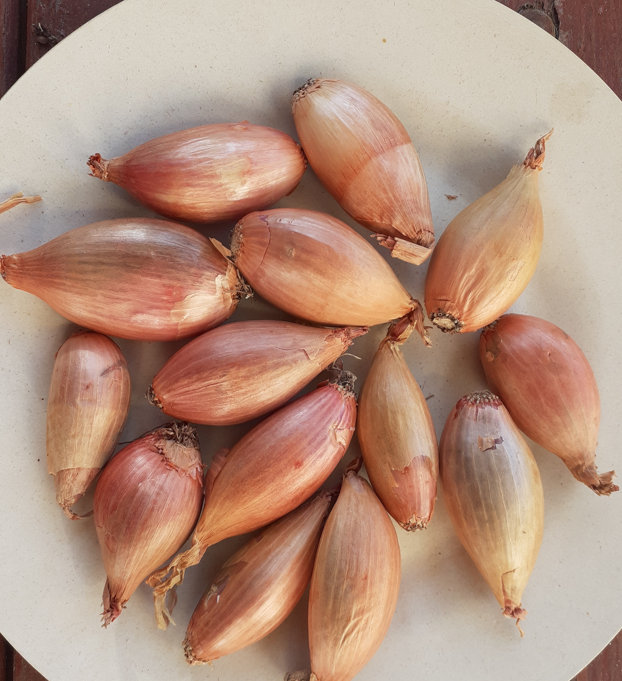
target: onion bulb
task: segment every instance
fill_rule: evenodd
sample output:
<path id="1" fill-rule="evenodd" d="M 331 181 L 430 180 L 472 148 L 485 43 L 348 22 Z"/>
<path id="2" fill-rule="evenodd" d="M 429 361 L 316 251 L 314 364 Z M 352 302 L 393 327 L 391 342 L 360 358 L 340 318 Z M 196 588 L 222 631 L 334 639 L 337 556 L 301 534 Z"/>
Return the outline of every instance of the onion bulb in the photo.
<path id="1" fill-rule="evenodd" d="M 465 549 L 488 584 L 507 617 L 514 618 L 518 626 L 526 614 L 521 602 L 524 590 L 535 563 L 541 543 L 543 530 L 543 491 L 539 471 L 528 445 L 498 397 L 487 391 L 470 393 L 460 399 L 448 417 L 439 444 L 440 471 L 445 503 L 455 530 Z"/>
<path id="2" fill-rule="evenodd" d="M 81 498 L 112 452 L 128 413 L 130 396 L 130 377 L 126 361 L 118 346 L 104 335 L 83 331 L 70 336 L 62 345 L 56 354 L 48 397 L 46 445 L 48 472 L 54 476 L 57 501 L 67 516 L 74 519 L 79 517 L 70 508 Z"/>
<path id="3" fill-rule="evenodd" d="M 551 132 L 537 141 L 521 165 L 513 166 L 505 180 L 459 213 L 449 224 L 439 239 L 430 260 L 425 282 L 425 306 L 431 321 L 442 330 L 448 332 L 471 332 L 486 326 L 508 310 L 524 290 L 535 271 L 540 255 L 543 238 L 543 216 L 538 190 L 538 178 L 545 156 L 545 143 Z"/>
<path id="4" fill-rule="evenodd" d="M 489 386 L 500 396 L 518 427 L 531 439 L 562 459 L 575 478 L 589 487 L 598 494 L 607 495 L 619 489 L 612 481 L 614 470 L 599 475 L 595 462 L 600 416 L 600 398 L 594 374 L 585 355 L 572 338 L 551 322 L 530 315 L 506 314 L 482 331 L 479 348 L 480 358 Z"/>
<path id="5" fill-rule="evenodd" d="M 98 154 L 91 156 L 88 163 L 93 176 L 119 185 L 145 205 L 170 218 L 198 222 L 210 222 L 234 219 L 254 210 L 263 209 L 293 191 L 304 173 L 306 162 L 300 148 L 291 137 L 280 131 L 267 127 L 242 122 L 206 125 L 176 132 L 153 139 L 116 158 L 105 160 Z"/>
<path id="6" fill-rule="evenodd" d="M 95 527 L 107 578 L 103 594 L 103 625 L 107 626 L 117 618 L 128 600 L 143 580 L 174 553 L 186 541 L 199 516 L 203 497 L 203 484 L 202 467 L 196 430 L 188 424 L 169 424 L 158 428 L 132 442 L 116 454 L 104 468 L 97 482 L 94 499 L 94 513 Z"/>
<path id="7" fill-rule="evenodd" d="M 385 637 L 396 607 L 401 577 L 401 562 L 399 545 L 394 527 L 387 513 L 367 482 L 353 471 L 348 471 L 344 477 L 339 495 L 323 530 L 314 565 L 309 592 L 308 623 L 312 679 L 316 681 L 350 681 L 372 658 Z"/>
<path id="8" fill-rule="evenodd" d="M 419 306 L 401 284 L 392 269 L 371 244 L 342 221 L 321 212 L 290 208 L 281 208 L 249 214 L 240 220 L 234 229 L 231 248 L 234 263 L 255 292 L 277 307 L 296 317 L 321 324 L 345 326 L 370 326 L 401 317 Z"/>
<path id="9" fill-rule="evenodd" d="M 79 325 L 104 334 L 136 340 L 176 340 L 207 330 L 228 318 L 236 308 L 241 287 L 235 267 L 223 256 L 212 242 L 198 232 L 183 225 L 157 219 L 129 218 L 94 223 L 71 230 L 28 252 L 0 256 L 0 274 L 12 286 L 36 295 L 67 319 Z"/>
<path id="10" fill-rule="evenodd" d="M 404 126 L 388 107 L 363 88 L 336 79 L 310 79 L 294 93 L 292 109 L 296 130 L 310 165 L 324 186 L 356 221 L 373 231 L 380 244 L 389 248 L 395 257 L 419 264 L 429 256 L 434 239 L 434 234 L 426 180 L 418 155 Z"/>
<path id="11" fill-rule="evenodd" d="M 174 558 L 166 567 L 152 575 L 148 583 L 153 587 L 158 626 L 165 628 L 170 616 L 165 604 L 166 593 L 182 580 L 186 569 L 198 563 L 209 546 L 229 537 L 250 532 L 271 522 L 291 511 L 307 499 L 324 483 L 346 451 L 353 435 L 356 419 L 356 399 L 352 389 L 353 376 L 345 372 L 331 382 L 323 383 L 312 391 L 270 415 L 242 437 L 228 453 L 214 457 L 206 478 L 205 505 L 193 534 L 191 547 Z"/>
<path id="12" fill-rule="evenodd" d="M 261 639 L 278 627 L 292 611 L 308 586 L 323 525 L 330 508 L 332 495 L 326 492 L 318 495 L 310 501 L 268 527 L 244 544 L 221 568 L 195 608 L 186 632 L 184 647 L 186 659 L 191 664 L 205 663 L 236 651 Z"/>
<path id="13" fill-rule="evenodd" d="M 212 330 L 189 342 L 170 358 L 154 378 L 148 393 L 150 401 L 171 416 L 200 424 L 217 425 L 229 425 L 251 420 L 280 406 L 292 397 L 314 377 L 344 353 L 354 339 L 366 332 L 366 328 L 344 328 L 332 329 L 318 328 L 282 321 L 252 321 L 231 323 Z"/>
<path id="14" fill-rule="evenodd" d="M 404 359 L 400 346 L 412 333 L 414 322 L 411 316 L 393 324 L 375 354 L 361 393 L 358 414 L 357 431 L 365 465 L 372 487 L 389 513 L 405 530 L 414 530 L 426 527 L 433 513 L 437 492 L 438 462 L 438 449 L 434 425 L 424 395 Z"/>

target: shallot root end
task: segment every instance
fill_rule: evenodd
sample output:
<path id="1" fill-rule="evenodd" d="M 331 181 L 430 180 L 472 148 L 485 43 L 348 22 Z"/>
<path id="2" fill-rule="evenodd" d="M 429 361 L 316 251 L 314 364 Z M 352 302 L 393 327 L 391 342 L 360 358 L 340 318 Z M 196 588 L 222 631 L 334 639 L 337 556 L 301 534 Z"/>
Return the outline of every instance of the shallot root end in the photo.
<path id="1" fill-rule="evenodd" d="M 183 647 L 185 658 L 188 664 L 193 665 L 199 665 L 207 663 L 205 660 L 198 659 L 195 655 L 192 647 L 187 637 L 183 640 Z"/>
<path id="2" fill-rule="evenodd" d="M 513 618 L 519 631 L 521 637 L 524 637 L 524 632 L 520 626 L 520 621 L 526 617 L 527 611 L 523 609 L 520 605 L 507 604 L 503 611 L 503 615 L 509 618 Z"/>
<path id="3" fill-rule="evenodd" d="M 156 407 L 163 409 L 162 404 L 155 392 L 153 386 L 150 386 L 146 393 L 146 397 L 149 403 Z"/>
<path id="4" fill-rule="evenodd" d="M 460 333 L 464 323 L 457 319 L 452 315 L 446 312 L 438 310 L 430 315 L 431 322 L 445 333 Z"/>
<path id="5" fill-rule="evenodd" d="M 399 522 L 399 525 L 405 530 L 410 532 L 414 531 L 427 529 L 429 518 L 421 518 L 414 516 L 406 522 Z"/>
<path id="6" fill-rule="evenodd" d="M 296 671 L 287 673 L 284 678 L 284 681 L 316 681 L 317 677 L 312 673 L 308 671 L 304 670 L 298 670 Z"/>
<path id="7" fill-rule="evenodd" d="M 125 606 L 125 602 L 121 602 L 110 593 L 110 589 L 108 581 L 106 581 L 102 598 L 103 602 L 103 611 L 101 615 L 102 619 L 102 627 L 106 628 L 120 615 Z"/>

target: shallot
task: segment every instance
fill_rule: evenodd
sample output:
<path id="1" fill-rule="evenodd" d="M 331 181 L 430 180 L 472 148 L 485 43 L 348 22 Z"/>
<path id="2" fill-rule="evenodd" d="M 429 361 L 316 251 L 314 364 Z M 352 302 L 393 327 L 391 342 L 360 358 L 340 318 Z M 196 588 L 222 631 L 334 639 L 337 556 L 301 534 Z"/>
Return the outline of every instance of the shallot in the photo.
<path id="1" fill-rule="evenodd" d="M 553 323 L 530 315 L 506 314 L 482 331 L 479 347 L 480 360 L 490 387 L 500 396 L 516 424 L 529 438 L 561 458 L 575 478 L 600 495 L 607 495 L 619 489 L 612 481 L 614 471 L 599 474 L 595 462 L 600 416 L 600 399 L 595 377 L 587 358 L 573 339 Z"/>
<path id="2" fill-rule="evenodd" d="M 57 501 L 67 516 L 73 519 L 79 517 L 70 509 L 83 495 L 112 452 L 128 414 L 130 397 L 130 377 L 126 361 L 119 347 L 111 339 L 98 333 L 82 331 L 74 334 L 65 341 L 57 352 L 52 373 L 48 400 L 46 444 L 48 472 L 54 476 Z"/>
<path id="3" fill-rule="evenodd" d="M 445 503 L 455 530 L 465 549 L 488 584 L 507 617 L 514 618 L 518 627 L 526 612 L 522 607 L 522 596 L 536 561 L 543 535 L 543 491 L 538 467 L 526 441 L 514 423 L 499 397 L 486 390 L 463 396 L 448 416 L 439 444 L 440 471 Z"/>

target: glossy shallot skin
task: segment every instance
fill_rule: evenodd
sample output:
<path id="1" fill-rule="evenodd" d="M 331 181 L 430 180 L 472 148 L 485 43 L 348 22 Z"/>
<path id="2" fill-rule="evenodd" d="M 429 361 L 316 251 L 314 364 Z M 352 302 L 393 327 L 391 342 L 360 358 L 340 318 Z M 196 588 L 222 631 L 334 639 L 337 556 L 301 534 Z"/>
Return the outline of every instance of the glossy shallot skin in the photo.
<path id="1" fill-rule="evenodd" d="M 543 491 L 539 471 L 530 449 L 499 398 L 488 391 L 480 391 L 462 397 L 448 416 L 439 444 L 440 470 L 445 503 L 457 535 L 503 609 L 503 614 L 519 622 L 527 613 L 522 607 L 522 595 L 537 558 L 543 531 Z"/>
<path id="2" fill-rule="evenodd" d="M 434 233 L 426 180 L 418 155 L 405 127 L 388 107 L 362 87 L 336 79 L 315 78 L 309 80 L 293 94 L 292 110 L 297 132 L 311 167 L 323 184 L 352 218 L 372 231 L 380 244 L 390 249 L 393 256 L 419 265 L 430 255 Z"/>
<path id="3" fill-rule="evenodd" d="M 321 537 L 310 584 L 308 622 L 312 680 L 321 681 L 350 681 L 368 663 L 380 646 L 388 630 L 396 607 L 401 577 L 401 558 L 396 532 L 388 515 L 366 480 L 349 470 L 344 477 L 338 499 L 330 514 Z"/>
<path id="4" fill-rule="evenodd" d="M 158 219 L 140 218 L 125 218 L 94 223 L 73 229 L 30 251 L 0 257 L 0 274 L 12 286 L 36 295 L 67 319 L 79 325 L 104 334 L 134 340 L 178 340 L 207 330 L 227 319 L 237 307 L 240 285 L 235 268 L 204 235 L 186 226 Z"/>
<path id="5" fill-rule="evenodd" d="M 536 269 L 543 243 L 543 215 L 538 186 L 538 179 L 545 156 L 545 142 L 550 134 L 537 140 L 522 164 L 514 165 L 503 181 L 461 211 L 449 224 L 439 239 L 430 260 L 425 282 L 425 305 L 429 318 L 441 330 L 452 333 L 465 333 L 481 329 L 507 311 L 525 289 Z"/>
<path id="6" fill-rule="evenodd" d="M 96 486 L 94 500 L 94 521 L 107 578 L 103 595 L 103 623 L 106 627 L 119 616 L 130 597 L 146 577 L 180 548 L 191 532 L 198 518 L 203 499 L 203 471 L 195 428 L 188 424 L 172 423 L 155 429 L 126 446 L 114 456 L 102 472 Z"/>
<path id="7" fill-rule="evenodd" d="M 249 541 L 225 562 L 195 608 L 186 632 L 184 648 L 187 661 L 191 664 L 205 663 L 232 653 L 255 642 L 268 635 L 289 615 L 302 596 L 308 585 L 323 524 L 331 506 L 332 494 L 324 492 L 263 530 Z"/>
<path id="8" fill-rule="evenodd" d="M 410 335 L 414 327 L 413 319 L 407 317 L 391 325 L 386 337 L 382 340 L 373 360 L 361 392 L 357 425 L 357 432 L 365 465 L 371 484 L 387 510 L 403 528 L 410 531 L 427 527 L 434 509 L 437 493 L 438 461 L 438 447 L 434 426 L 425 397 L 404 358 L 400 346 Z"/>
<path id="9" fill-rule="evenodd" d="M 367 328 L 318 328 L 290 322 L 269 320 L 259 321 L 252 320 L 227 324 L 201 335 L 184 346 L 168 360 L 154 378 L 149 392 L 150 400 L 169 415 L 196 423 L 211 425 L 227 425 L 245 422 L 262 415 L 284 404 L 313 378 L 345 352 L 355 338 L 367 332 Z"/>
<path id="10" fill-rule="evenodd" d="M 46 423 L 46 445 L 48 472 L 54 476 L 57 501 L 67 516 L 73 519 L 78 518 L 71 508 L 83 495 L 112 452 L 128 414 L 130 398 L 130 377 L 127 363 L 119 347 L 108 337 L 94 332 L 80 331 L 70 336 L 61 346 L 56 355 L 50 383 Z"/>
<path id="11" fill-rule="evenodd" d="M 249 214 L 237 223 L 233 233 L 231 248 L 234 262 L 254 291 L 274 305 L 296 317 L 317 323 L 344 326 L 371 326 L 401 317 L 420 306 L 404 288 L 390 266 L 373 245 L 345 223 L 325 213 L 298 208 L 279 208 Z"/>
<path id="12" fill-rule="evenodd" d="M 205 125 L 168 134 L 148 141 L 119 157 L 107 161 L 97 154 L 90 157 L 88 164 L 94 176 L 121 186 L 141 202 L 161 214 L 170 218 L 204 223 L 234 219 L 254 210 L 265 208 L 292 191 L 301 179 L 306 166 L 304 155 L 291 137 L 277 129 L 241 122 Z"/>
<path id="13" fill-rule="evenodd" d="M 506 314 L 483 330 L 480 337 L 479 356 L 489 385 L 503 400 L 518 427 L 530 438 L 562 459 L 574 477 L 600 495 L 608 495 L 619 489 L 612 481 L 614 471 L 598 473 L 595 461 L 600 420 L 600 397 L 595 377 L 587 358 L 573 339 L 553 323 L 530 315 Z"/>
<path id="14" fill-rule="evenodd" d="M 262 527 L 291 511 L 311 496 L 327 479 L 345 453 L 353 436 L 356 419 L 356 398 L 352 389 L 352 376 L 346 372 L 332 381 L 321 384 L 315 389 L 271 414 L 242 437 L 231 450 L 214 458 L 206 477 L 206 498 L 204 507 L 192 537 L 191 547 L 149 578 L 149 583 L 154 589 L 156 617 L 161 628 L 165 628 L 170 617 L 164 601 L 167 592 L 182 580 L 186 569 L 198 563 L 209 546 L 229 537 L 246 533 Z"/>

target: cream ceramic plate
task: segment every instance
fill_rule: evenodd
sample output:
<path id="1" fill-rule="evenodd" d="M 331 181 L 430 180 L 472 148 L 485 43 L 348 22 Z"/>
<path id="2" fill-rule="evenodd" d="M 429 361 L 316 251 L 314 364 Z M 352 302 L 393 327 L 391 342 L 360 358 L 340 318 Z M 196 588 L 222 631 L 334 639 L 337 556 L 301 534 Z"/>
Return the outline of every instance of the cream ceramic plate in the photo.
<path id="1" fill-rule="evenodd" d="M 105 218 L 150 214 L 117 188 L 89 178 L 85 162 L 90 154 L 117 155 L 156 135 L 207 122 L 246 120 L 294 132 L 289 110 L 290 93 L 309 76 L 342 77 L 366 87 L 393 108 L 411 133 L 427 174 L 437 233 L 465 205 L 500 181 L 540 135 L 555 127 L 540 180 L 546 230 L 544 249 L 536 275 L 513 310 L 542 316 L 565 328 L 584 349 L 595 369 L 604 404 L 598 458 L 600 470 L 621 469 L 619 435 L 622 318 L 619 313 L 622 208 L 618 191 L 622 185 L 622 104 L 595 74 L 553 38 L 492 0 L 399 0 L 389 3 L 354 0 L 306 2 L 205 0 L 126 0 L 66 39 L 28 72 L 0 103 L 0 194 L 40 192 L 44 202 L 0 215 L 0 252 L 27 250 L 72 227 Z M 153 624 L 150 591 L 142 586 L 110 629 L 100 629 L 101 593 L 105 579 L 91 520 L 70 523 L 55 505 L 52 480 L 46 474 L 44 442 L 47 389 L 54 353 L 72 327 L 37 299 L 1 284 L 0 395 L 2 414 L 0 630 L 51 681 L 108 681 L 205 679 L 271 681 L 308 664 L 304 603 L 269 639 L 206 668 L 190 668 L 180 650 L 186 623 L 208 579 L 240 540 L 232 540 L 209 551 L 200 566 L 189 571 L 176 610 L 178 625 L 160 633 Z M 546 494 L 545 537 L 525 598 L 524 640 L 500 609 L 453 534 L 441 496 L 432 523 L 425 533 L 399 535 L 403 553 L 403 580 L 398 608 L 385 644 L 359 677 L 360 681 L 427 679 L 569 681 L 622 627 L 622 494 L 601 499 L 574 480 L 559 460 L 535 446 Z M 429 401 L 439 435 L 447 413 L 461 395 L 484 386 L 475 355 L 476 335 L 449 337 L 434 332 L 434 348 L 427 350 L 413 338 L 404 352 Z M 121 439 L 128 441 L 164 419 L 143 397 L 147 384 L 174 346 L 121 342 L 132 366 L 134 385 L 131 418 Z M 308 170 L 299 188 L 282 203 L 317 208 L 345 217 Z M 377 327 L 355 345 L 347 363 L 363 380 L 371 353 L 385 332 Z M 202 429 L 201 436 L 206 460 L 222 442 L 233 442 L 241 429 Z M 393 261 L 393 266 L 414 296 L 422 297 L 424 269 Z M 257 301 L 242 304 L 235 318 L 279 314 Z"/>

